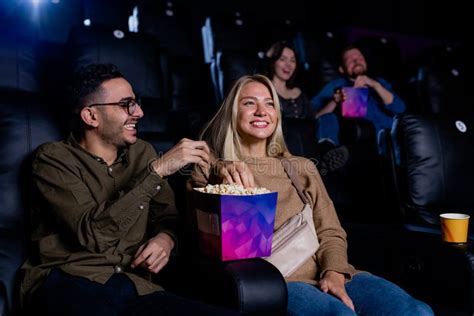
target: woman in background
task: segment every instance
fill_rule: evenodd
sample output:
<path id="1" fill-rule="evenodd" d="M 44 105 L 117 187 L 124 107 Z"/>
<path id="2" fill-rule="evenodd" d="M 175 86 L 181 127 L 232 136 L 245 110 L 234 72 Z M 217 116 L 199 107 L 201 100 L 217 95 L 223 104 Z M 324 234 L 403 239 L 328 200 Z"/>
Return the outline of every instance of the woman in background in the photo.
<path id="1" fill-rule="evenodd" d="M 267 52 L 267 74 L 274 86 L 279 98 L 283 118 L 300 119 L 315 119 L 316 114 L 307 96 L 300 88 L 296 86 L 296 77 L 298 65 L 297 55 L 292 45 L 284 41 L 280 41 L 273 44 Z M 319 162 L 318 167 L 323 176 L 329 172 L 337 170 L 343 167 L 347 162 L 349 158 L 349 152 L 346 146 L 328 146 L 324 143 L 317 145 L 317 149 L 316 157 Z M 316 143 L 316 134 L 314 140 Z"/>
<path id="2" fill-rule="evenodd" d="M 267 65 L 267 75 L 271 80 L 277 92 L 279 98 L 283 117 L 294 118 L 314 118 L 314 114 L 311 108 L 311 104 L 305 93 L 296 85 L 296 78 L 298 62 L 295 50 L 292 45 L 284 41 L 280 41 L 273 44 L 268 50 L 266 55 L 268 60 Z"/>

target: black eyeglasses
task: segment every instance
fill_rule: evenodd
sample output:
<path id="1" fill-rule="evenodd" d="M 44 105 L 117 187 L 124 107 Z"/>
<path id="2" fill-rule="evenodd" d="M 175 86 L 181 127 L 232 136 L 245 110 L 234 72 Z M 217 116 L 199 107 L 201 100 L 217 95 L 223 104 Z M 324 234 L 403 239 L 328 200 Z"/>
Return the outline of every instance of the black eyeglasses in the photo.
<path id="1" fill-rule="evenodd" d="M 120 106 L 124 108 L 126 108 L 127 112 L 129 115 L 133 115 L 137 107 L 137 106 L 141 106 L 139 99 L 128 99 L 126 100 L 117 102 L 109 103 L 98 103 L 89 105 L 88 107 L 99 106 L 108 106 L 106 105 L 115 106 Z"/>

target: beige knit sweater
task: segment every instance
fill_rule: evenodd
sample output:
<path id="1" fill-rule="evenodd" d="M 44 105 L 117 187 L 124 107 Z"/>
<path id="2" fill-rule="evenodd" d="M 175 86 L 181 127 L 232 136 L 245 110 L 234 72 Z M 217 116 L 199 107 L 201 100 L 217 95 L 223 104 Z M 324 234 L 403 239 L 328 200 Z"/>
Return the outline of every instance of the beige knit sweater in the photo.
<path id="1" fill-rule="evenodd" d="M 327 270 L 331 270 L 345 274 L 349 280 L 356 271 L 348 262 L 346 234 L 340 224 L 333 204 L 326 190 L 319 174 L 313 162 L 305 158 L 288 155 L 294 173 L 298 175 L 303 191 L 310 200 L 313 207 L 313 215 L 320 246 L 315 255 L 311 258 L 299 269 L 290 276 L 286 281 L 300 281 L 315 284 Z M 275 230 L 279 227 L 288 219 L 302 210 L 304 205 L 296 190 L 281 163 L 281 159 L 269 157 L 263 158 L 248 158 L 244 159 L 252 172 L 257 186 L 264 187 L 278 192 L 278 201 L 275 222 Z M 207 179 L 202 172 L 194 171 L 190 183 L 191 187 L 201 187 L 207 185 Z"/>

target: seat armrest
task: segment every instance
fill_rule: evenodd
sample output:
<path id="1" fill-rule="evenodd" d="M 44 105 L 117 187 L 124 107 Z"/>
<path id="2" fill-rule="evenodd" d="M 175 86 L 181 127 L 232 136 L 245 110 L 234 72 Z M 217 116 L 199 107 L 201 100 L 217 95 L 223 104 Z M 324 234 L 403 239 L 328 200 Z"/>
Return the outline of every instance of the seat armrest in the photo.
<path id="1" fill-rule="evenodd" d="M 253 259 L 251 260 L 231 262 L 223 264 L 226 272 L 233 278 L 234 285 L 229 285 L 237 291 L 238 307 L 238 311 L 251 315 L 285 315 L 287 304 L 287 289 L 285 280 L 279 271 L 270 263 L 262 259 Z"/>
<path id="2" fill-rule="evenodd" d="M 203 256 L 182 257 L 178 256 L 172 259 L 157 281 L 166 289 L 179 295 L 212 304 L 236 310 L 247 315 L 286 315 L 287 301 L 287 291 L 286 282 L 280 272 L 271 263 L 259 258 L 225 262 Z"/>

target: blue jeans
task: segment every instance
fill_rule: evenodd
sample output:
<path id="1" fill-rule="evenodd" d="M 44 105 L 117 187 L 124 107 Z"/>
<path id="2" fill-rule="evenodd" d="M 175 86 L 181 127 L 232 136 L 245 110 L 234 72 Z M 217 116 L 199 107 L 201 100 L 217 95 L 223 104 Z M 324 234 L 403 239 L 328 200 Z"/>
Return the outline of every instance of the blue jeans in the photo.
<path id="1" fill-rule="evenodd" d="M 412 297 L 398 286 L 382 278 L 378 277 L 366 272 L 362 272 L 355 275 L 352 280 L 345 285 L 347 293 L 352 300 L 355 307 L 356 314 L 337 298 L 321 291 L 317 287 L 301 282 L 288 282 L 288 315 L 292 316 L 295 315 L 301 316 L 312 315 L 336 315 L 340 316 L 347 315 L 403 315 L 424 316 L 433 315 L 433 312 L 428 305 Z"/>
<path id="2" fill-rule="evenodd" d="M 334 145 L 339 146 L 339 124 L 337 116 L 333 113 L 328 113 L 323 115 L 322 115 L 315 121 L 316 127 L 315 126 L 316 132 L 316 138 L 318 143 L 325 141 L 331 141 Z"/>
<path id="3" fill-rule="evenodd" d="M 151 315 L 213 315 L 217 316 L 224 315 L 240 315 L 236 312 L 230 311 L 183 298 L 164 291 L 155 292 L 147 295 L 139 296 L 133 283 L 125 274 L 115 274 L 104 284 L 97 283 L 84 278 L 70 275 L 55 267 L 50 273 L 39 289 L 34 292 L 25 315 L 41 315 L 56 316 L 63 315 L 92 316 Z"/>
<path id="4" fill-rule="evenodd" d="M 322 115 L 315 121 L 316 135 L 317 142 L 319 143 L 323 141 L 329 141 L 337 146 L 340 144 L 339 139 L 339 130 L 340 130 L 338 118 L 335 113 L 328 113 L 323 115 Z M 398 121 L 399 119 L 397 114 L 393 120 L 392 126 L 390 130 L 390 135 L 392 142 L 394 153 L 394 157 L 396 165 L 400 165 L 400 149 L 397 141 L 396 132 L 397 134 Z M 386 137 L 384 128 L 376 132 L 376 139 L 378 147 L 378 151 L 379 155 L 384 156 L 388 155 L 386 142 L 385 137 Z"/>

